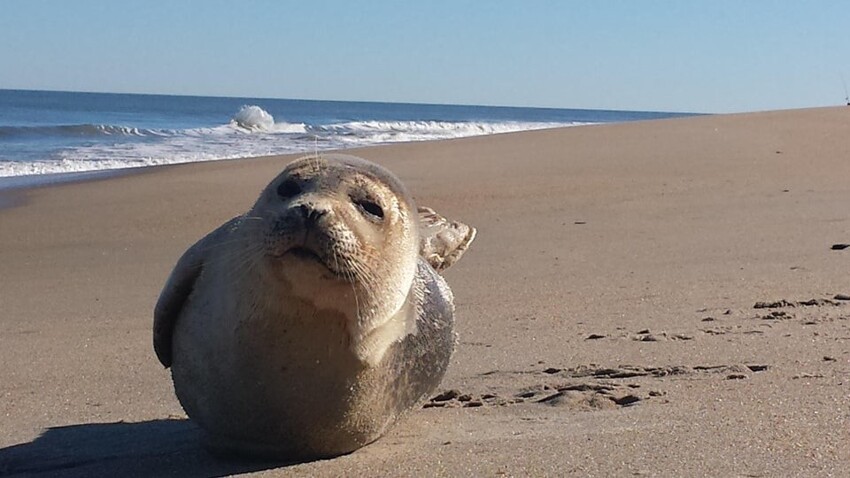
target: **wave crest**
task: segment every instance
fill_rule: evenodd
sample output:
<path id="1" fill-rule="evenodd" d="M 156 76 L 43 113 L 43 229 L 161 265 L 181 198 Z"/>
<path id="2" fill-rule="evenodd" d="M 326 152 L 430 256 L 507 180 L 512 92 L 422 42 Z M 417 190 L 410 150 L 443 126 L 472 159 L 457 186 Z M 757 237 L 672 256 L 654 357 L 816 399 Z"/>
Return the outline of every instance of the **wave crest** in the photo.
<path id="1" fill-rule="evenodd" d="M 250 131 L 268 131 L 273 129 L 275 123 L 272 115 L 260 107 L 255 105 L 243 105 L 233 117 L 230 122 L 238 127 L 246 129 Z"/>
<path id="2" fill-rule="evenodd" d="M 302 123 L 291 123 L 281 122 L 277 123 L 272 115 L 260 107 L 255 105 L 243 105 L 231 119 L 230 125 L 240 130 L 251 132 L 274 133 L 305 133 L 308 127 Z"/>
<path id="3" fill-rule="evenodd" d="M 315 130 L 339 133 L 367 134 L 384 133 L 404 133 L 445 137 L 458 137 L 511 132 L 536 129 L 550 128 L 558 126 L 572 126 L 578 123 L 541 123 L 510 121 L 501 122 L 451 121 L 352 121 L 354 122 L 339 123 L 315 127 Z"/>
<path id="4" fill-rule="evenodd" d="M 168 132 L 164 130 L 159 131 L 155 130 L 117 125 L 89 124 L 71 124 L 67 125 L 37 126 L 0 126 L 0 138 L 5 137 L 59 136 L 66 137 L 125 136 L 136 136 L 163 135 Z"/>

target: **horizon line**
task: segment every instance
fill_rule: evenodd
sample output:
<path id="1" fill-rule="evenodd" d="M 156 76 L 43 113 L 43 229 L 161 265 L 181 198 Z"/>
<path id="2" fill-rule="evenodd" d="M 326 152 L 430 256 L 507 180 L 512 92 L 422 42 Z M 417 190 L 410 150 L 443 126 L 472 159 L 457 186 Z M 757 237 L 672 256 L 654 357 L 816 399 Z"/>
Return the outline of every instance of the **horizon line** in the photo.
<path id="1" fill-rule="evenodd" d="M 697 115 L 716 114 L 703 112 L 623 109 L 591 108 L 575 108 L 544 106 L 529 106 L 459 103 L 443 103 L 404 101 L 354 100 L 274 97 L 252 96 L 239 96 L 196 94 L 161 93 L 143 92 L 132 92 L 48 89 L 17 88 L 11 87 L 0 87 L 0 91 L 17 91 L 38 92 L 118 95 L 158 96 L 175 97 L 249 99 L 302 101 L 310 102 L 349 103 L 384 104 L 427 106 L 445 106 L 478 107 L 517 109 L 560 110 L 617 112 L 650 113 Z"/>

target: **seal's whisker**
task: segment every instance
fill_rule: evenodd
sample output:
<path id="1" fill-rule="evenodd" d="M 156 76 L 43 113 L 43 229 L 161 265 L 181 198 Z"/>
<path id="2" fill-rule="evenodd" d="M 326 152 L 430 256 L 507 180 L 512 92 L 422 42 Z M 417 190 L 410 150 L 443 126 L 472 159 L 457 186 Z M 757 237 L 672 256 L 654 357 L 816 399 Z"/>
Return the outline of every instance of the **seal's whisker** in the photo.
<path id="1" fill-rule="evenodd" d="M 354 265 L 363 281 L 371 286 L 375 286 L 379 283 L 376 274 L 366 266 L 362 261 Z M 390 281 L 382 286 L 388 288 L 394 292 L 401 295 L 407 295 L 407 293 L 398 286 Z M 368 287 L 367 290 L 373 290 L 378 289 L 375 287 Z"/>
<path id="2" fill-rule="evenodd" d="M 344 273 L 347 277 L 352 289 L 352 293 L 355 301 L 355 317 L 358 322 L 361 320 L 362 312 L 360 301 L 357 290 L 357 286 L 356 281 L 352 274 L 351 270 L 345 270 Z"/>
<path id="3" fill-rule="evenodd" d="M 383 302 L 376 292 L 377 288 L 378 282 L 372 273 L 361 263 L 353 261 L 351 265 L 352 270 L 354 271 L 358 279 L 359 283 L 363 285 L 362 289 L 366 294 L 371 304 L 378 306 Z"/>

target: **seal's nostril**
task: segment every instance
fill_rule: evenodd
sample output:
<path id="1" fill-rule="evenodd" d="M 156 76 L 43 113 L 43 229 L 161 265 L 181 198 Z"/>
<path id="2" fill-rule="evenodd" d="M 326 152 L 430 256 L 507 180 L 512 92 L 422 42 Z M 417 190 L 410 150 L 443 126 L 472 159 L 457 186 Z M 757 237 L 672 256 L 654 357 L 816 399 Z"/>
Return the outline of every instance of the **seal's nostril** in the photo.
<path id="1" fill-rule="evenodd" d="M 322 210 L 314 209 L 312 209 L 307 217 L 307 219 L 314 223 L 318 221 L 320 218 L 326 214 L 326 211 Z"/>
<path id="2" fill-rule="evenodd" d="M 302 219 L 308 219 L 309 216 L 311 212 L 311 210 L 308 206 L 303 204 L 295 205 L 295 209 L 298 215 L 300 215 Z"/>

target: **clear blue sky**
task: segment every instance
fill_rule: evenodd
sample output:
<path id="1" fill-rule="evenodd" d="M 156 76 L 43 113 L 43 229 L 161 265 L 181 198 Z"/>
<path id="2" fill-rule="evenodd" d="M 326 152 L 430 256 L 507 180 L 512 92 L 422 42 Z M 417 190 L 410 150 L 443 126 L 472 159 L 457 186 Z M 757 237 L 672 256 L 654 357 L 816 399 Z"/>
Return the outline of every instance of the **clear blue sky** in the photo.
<path id="1" fill-rule="evenodd" d="M 7 88 L 382 101 L 533 106 L 580 108 L 715 112 L 763 110 L 841 104 L 845 94 L 841 79 L 850 84 L 850 2 L 846 1 L 527 1 L 318 1 L 117 1 L 68 1 L 10 0 L 0 4 L 0 88 Z"/>

